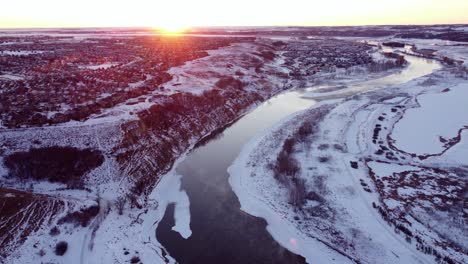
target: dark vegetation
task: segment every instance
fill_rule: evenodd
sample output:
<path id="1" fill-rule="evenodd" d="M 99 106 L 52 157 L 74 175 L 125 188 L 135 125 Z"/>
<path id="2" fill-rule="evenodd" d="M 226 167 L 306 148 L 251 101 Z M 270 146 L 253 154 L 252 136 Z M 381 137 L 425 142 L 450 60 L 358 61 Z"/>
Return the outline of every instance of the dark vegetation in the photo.
<path id="1" fill-rule="evenodd" d="M 122 196 L 116 199 L 118 200 L 115 201 L 115 205 L 118 211 L 118 214 L 121 215 L 123 214 L 123 212 L 126 202 L 126 197 L 122 197 Z"/>
<path id="2" fill-rule="evenodd" d="M 418 31 L 420 32 L 416 32 L 397 34 L 396 37 L 402 38 L 406 38 L 427 39 L 437 39 L 448 40 L 453 41 L 468 42 L 468 33 L 464 32 L 457 31 L 438 33 L 434 33 L 424 32 Z"/>
<path id="3" fill-rule="evenodd" d="M 272 167 L 274 174 L 275 178 L 284 186 L 289 189 L 289 202 L 296 207 L 300 208 L 304 203 L 306 199 L 306 190 L 305 183 L 304 179 L 300 178 L 300 174 L 301 170 L 299 165 L 296 159 L 292 155 L 294 148 L 294 139 L 288 139 L 283 143 L 283 148 L 277 158 L 275 163 Z"/>
<path id="4" fill-rule="evenodd" d="M 134 264 L 141 263 L 140 258 L 137 256 L 133 256 L 130 261 L 131 264 Z"/>
<path id="5" fill-rule="evenodd" d="M 216 86 L 217 87 L 221 89 L 232 88 L 237 89 L 241 89 L 246 85 L 237 79 L 230 76 L 227 77 L 220 78 L 215 84 Z"/>
<path id="6" fill-rule="evenodd" d="M 52 182 L 66 183 L 69 187 L 78 188 L 83 187 L 83 177 L 86 173 L 99 166 L 103 163 L 104 158 L 100 151 L 91 149 L 79 149 L 71 147 L 47 147 L 45 148 L 33 148 L 26 152 L 17 152 L 10 155 L 5 158 L 4 163 L 9 170 L 9 176 L 17 178 L 21 180 L 46 180 Z"/>
<path id="7" fill-rule="evenodd" d="M 398 54 L 389 52 L 385 52 L 387 53 L 383 53 L 383 55 L 392 60 L 390 60 L 383 62 L 373 62 L 369 64 L 368 69 L 372 72 L 379 72 L 388 70 L 396 68 L 400 68 L 406 65 L 407 61 L 405 60 L 403 55 Z"/>
<path id="8" fill-rule="evenodd" d="M 302 79 L 310 77 L 319 72 L 328 72 L 333 71 L 337 68 L 347 69 L 348 68 L 359 65 L 366 65 L 371 63 L 372 59 L 368 52 L 372 47 L 371 45 L 346 41 L 340 41 L 336 40 L 332 41 L 328 41 L 289 42 L 283 49 L 287 52 L 283 54 L 287 59 L 284 65 L 292 71 L 288 74 L 292 77 L 298 79 Z"/>
<path id="9" fill-rule="evenodd" d="M 274 52 L 272 51 L 262 51 L 256 54 L 260 56 L 261 57 L 262 57 L 267 60 L 270 61 L 276 58 L 276 56 Z"/>
<path id="10" fill-rule="evenodd" d="M 252 36 L 261 35 L 286 36 L 297 37 L 301 39 L 306 39 L 310 36 L 347 37 L 367 37 L 371 38 L 376 37 L 386 37 L 393 36 L 401 38 L 433 39 L 437 39 L 468 42 L 468 33 L 458 29 L 458 26 L 464 26 L 462 25 L 448 25 L 444 27 L 436 26 L 422 26 L 405 25 L 403 26 L 364 26 L 366 27 L 356 26 L 324 27 L 290 27 L 283 29 L 272 28 L 271 30 L 267 30 L 257 31 L 253 29 L 249 31 L 242 30 L 237 32 L 232 30 L 229 34 L 233 34 L 252 35 Z M 203 31 L 203 33 L 210 34 L 228 34 L 224 31 L 209 30 L 211 31 Z"/>
<path id="11" fill-rule="evenodd" d="M 99 205 L 95 205 L 68 214 L 62 218 L 58 221 L 58 224 L 62 224 L 67 223 L 72 224 L 76 226 L 86 227 L 94 217 L 98 214 L 100 209 Z"/>
<path id="12" fill-rule="evenodd" d="M 92 114 L 98 113 L 103 109 L 112 107 L 129 99 L 138 97 L 156 90 L 164 90 L 163 84 L 173 78 L 166 72 L 169 68 L 181 65 L 185 62 L 207 56 L 206 50 L 218 49 L 239 39 L 229 38 L 163 37 L 151 36 L 107 39 L 97 38 L 79 42 L 62 42 L 60 38 L 39 36 L 8 38 L 5 45 L 0 46 L 0 50 L 40 50 L 45 52 L 36 54 L 13 56 L 0 53 L 0 68 L 3 72 L 28 77 L 21 80 L 0 79 L 0 87 L 2 94 L 0 105 L 0 118 L 6 127 L 37 126 L 61 123 L 73 120 L 83 120 Z M 112 62 L 111 68 L 90 69 L 85 66 L 99 65 Z M 56 111 L 54 115 L 48 116 L 47 111 Z M 20 45 L 11 44 L 19 41 L 24 42 Z M 139 82 L 138 87 L 130 86 Z M 101 96 L 109 93 L 113 96 Z M 32 44 L 27 44 L 29 40 Z"/>
<path id="13" fill-rule="evenodd" d="M 296 208 L 301 208 L 306 201 L 308 196 L 316 197 L 316 195 L 307 192 L 306 182 L 301 176 L 301 168 L 299 163 L 294 157 L 295 148 L 299 145 L 305 146 L 310 145 L 314 135 L 317 131 L 318 127 L 312 124 L 319 122 L 326 114 L 329 110 L 325 107 L 315 109 L 307 118 L 314 121 L 304 121 L 300 127 L 294 132 L 292 136 L 284 141 L 282 148 L 274 163 L 269 165 L 270 169 L 273 171 L 275 179 L 283 186 L 287 188 L 289 192 L 289 202 Z M 329 161 L 330 157 L 326 156 L 317 157 L 319 162 L 324 163 Z"/>
<path id="14" fill-rule="evenodd" d="M 404 43 L 394 42 L 383 42 L 382 45 L 385 46 L 396 48 L 404 48 L 405 46 L 405 44 Z"/>
<path id="15" fill-rule="evenodd" d="M 68 248 L 68 243 L 64 241 L 61 241 L 56 244 L 55 250 L 55 254 L 59 256 L 63 256 L 66 252 Z"/>
<path id="16" fill-rule="evenodd" d="M 397 234 L 402 233 L 405 237 L 406 242 L 411 243 L 413 242 L 413 238 L 416 242 L 416 249 L 424 253 L 429 255 L 433 255 L 438 263 L 442 263 L 451 264 L 460 263 L 448 256 L 444 256 L 438 251 L 433 247 L 427 244 L 425 240 L 418 235 L 414 234 L 404 225 L 399 223 L 397 219 L 393 218 L 390 213 L 388 213 L 386 209 L 373 203 L 373 206 L 387 223 L 394 226 L 394 230 Z"/>
<path id="17" fill-rule="evenodd" d="M 50 230 L 49 235 L 52 236 L 56 236 L 60 234 L 60 231 L 58 227 L 56 226 L 55 226 Z"/>
<path id="18" fill-rule="evenodd" d="M 418 250 L 426 254 L 433 255 L 438 263 L 460 263 L 451 256 L 445 256 L 436 249 L 439 246 L 444 249 L 450 247 L 459 252 L 466 254 L 466 249 L 440 232 L 437 224 L 430 229 L 439 234 L 443 241 L 438 241 L 432 245 L 426 242 L 419 234 L 418 230 L 412 231 L 412 225 L 408 218 L 413 218 L 420 223 L 426 225 L 427 217 L 435 219 L 439 218 L 445 225 L 449 223 L 453 230 L 464 230 L 463 221 L 464 216 L 460 215 L 464 205 L 465 183 L 460 175 L 466 175 L 466 170 L 462 168 L 458 167 L 448 170 L 440 168 L 436 168 L 420 167 L 421 171 L 406 171 L 394 174 L 392 177 L 377 177 L 373 171 L 369 170 L 370 177 L 374 182 L 378 192 L 383 202 L 387 199 L 393 199 L 402 203 L 405 209 L 404 213 L 397 209 L 389 209 L 385 203 L 381 206 L 377 205 L 373 202 L 373 207 L 378 211 L 381 216 L 389 225 L 393 226 L 395 232 L 403 235 L 408 243 L 415 243 Z M 413 194 L 402 197 L 395 193 L 398 188 L 414 190 Z M 427 213 L 424 217 L 419 217 L 414 212 L 421 209 Z M 435 194 L 426 194 L 418 190 L 429 190 L 429 186 Z M 440 204 L 434 202 L 435 198 L 440 199 Z M 441 215 L 445 220 L 440 219 Z M 448 191 L 450 189 L 455 191 Z"/>

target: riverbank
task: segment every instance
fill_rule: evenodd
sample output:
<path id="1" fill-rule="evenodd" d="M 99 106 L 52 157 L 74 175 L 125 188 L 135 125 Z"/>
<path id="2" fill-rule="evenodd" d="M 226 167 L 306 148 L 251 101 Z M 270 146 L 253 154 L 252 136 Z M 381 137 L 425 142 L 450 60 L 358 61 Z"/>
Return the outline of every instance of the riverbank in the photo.
<path id="1" fill-rule="evenodd" d="M 379 263 L 435 263 L 440 261 L 450 263 L 465 263 L 467 258 L 463 239 L 448 231 L 457 228 L 457 233 L 464 232 L 459 223 L 463 221 L 462 201 L 464 185 L 462 171 L 457 173 L 455 167 L 461 170 L 465 163 L 446 163 L 444 158 L 425 160 L 390 146 L 394 142 L 390 136 L 396 122 L 405 116 L 405 111 L 419 106 L 414 104 L 421 95 L 437 98 L 455 87 L 459 90 L 466 89 L 466 78 L 457 78 L 458 73 L 447 68 L 425 76 L 416 76 L 396 85 L 386 85 L 384 89 L 378 89 L 344 98 L 340 91 L 332 91 L 319 105 L 290 117 L 264 134 L 250 141 L 230 168 L 230 182 L 245 212 L 265 219 L 268 223 L 268 230 L 279 243 L 304 257 L 311 263 L 319 259 L 329 262 L 329 255 L 321 250 L 311 250 L 311 244 L 319 248 L 324 246 L 352 262 Z M 283 170 L 290 182 L 278 179 L 277 164 L 286 147 L 288 141 L 289 166 L 296 170 Z M 304 127 L 310 127 L 306 135 L 299 138 L 299 130 Z M 460 123 L 450 126 L 454 132 L 467 124 Z M 434 219 L 448 214 L 451 220 L 438 221 Z M 449 159 L 461 161 L 452 155 L 462 153 L 454 151 Z M 423 120 L 432 120 L 429 114 Z M 448 213 L 446 206 L 453 206 Z M 439 114 L 445 112 L 431 109 Z M 428 123 L 437 126 L 435 122 Z"/>
<path id="2" fill-rule="evenodd" d="M 80 256 L 80 263 L 92 259 L 104 263 L 119 261 L 128 261 L 135 257 L 146 262 L 169 259 L 168 253 L 154 237 L 159 220 L 169 221 L 166 227 L 187 240 L 196 241 L 195 229 L 190 226 L 201 220 L 188 211 L 191 207 L 193 194 L 199 193 L 196 188 L 190 192 L 179 171 L 167 175 L 160 181 L 162 175 L 170 171 L 176 161 L 205 136 L 253 109 L 272 96 L 290 87 L 307 85 L 318 75 L 316 61 L 326 53 L 328 73 L 345 53 L 348 61 L 343 66 L 358 65 L 365 70 L 369 49 L 366 45 L 329 40 L 279 42 L 267 40 L 260 40 L 254 43 L 241 43 L 216 51 L 209 51 L 210 56 L 195 60 L 171 71 L 175 75 L 164 93 L 148 96 L 143 102 L 108 110 L 111 116 L 100 116 L 77 125 L 37 128 L 29 128 L 2 132 L 2 136 L 11 144 L 5 155 L 29 148 L 31 141 L 36 142 L 37 148 L 56 144 L 81 148 L 97 148 L 105 158 L 103 164 L 84 176 L 84 190 L 65 190 L 73 199 L 87 201 L 100 200 L 110 205 L 109 210 L 97 226 L 69 228 L 67 224 L 59 227 L 63 231 L 59 237 L 48 234 L 51 228 L 62 214 L 47 214 L 53 224 L 40 226 L 37 232 L 30 236 L 21 247 L 15 247 L 18 254 L 40 244 L 46 253 L 41 259 L 53 261 L 58 258 L 51 250 L 60 239 L 66 240 L 70 236 L 75 236 L 75 240 L 83 243 L 69 243 L 67 256 Z M 232 209 L 241 227 L 245 224 L 258 234 L 259 244 L 271 245 L 268 250 L 253 252 L 262 256 L 277 252 L 288 252 L 274 242 L 265 231 L 264 222 L 246 217 L 235 205 Z M 267 110 L 261 111 L 267 127 L 278 121 L 279 117 L 308 107 L 311 100 L 293 100 L 296 104 L 290 105 L 279 103 L 274 119 L 270 119 L 272 112 Z M 65 186 L 53 184 L 33 184 L 33 192 L 55 195 Z M 237 133 L 243 138 L 257 132 L 259 120 L 247 119 L 246 129 Z M 229 152 L 232 157 L 220 171 L 223 176 L 237 153 Z M 14 255 L 16 260 L 22 263 L 30 263 L 29 255 L 24 254 L 20 257 Z M 170 223 L 171 214 L 169 209 L 175 201 L 175 224 Z M 225 180 L 222 190 L 228 192 L 230 199 L 236 199 Z M 299 262 L 302 258 L 289 253 L 284 254 Z M 230 143 L 229 148 L 239 150 L 243 143 L 238 141 L 234 148 Z M 216 241 L 216 238 L 206 243 L 193 243 L 205 246 Z M 213 156 L 212 161 L 223 158 L 225 154 Z M 247 238 L 238 236 L 239 246 Z M 14 183 L 17 188 L 24 188 L 28 185 Z M 224 148 L 216 153 L 228 153 Z M 203 182 L 208 182 L 212 179 L 202 178 Z M 206 225 L 205 229 L 208 233 L 211 227 Z M 299 94 L 289 94 L 296 99 Z M 278 95 L 282 99 L 288 95 Z"/>

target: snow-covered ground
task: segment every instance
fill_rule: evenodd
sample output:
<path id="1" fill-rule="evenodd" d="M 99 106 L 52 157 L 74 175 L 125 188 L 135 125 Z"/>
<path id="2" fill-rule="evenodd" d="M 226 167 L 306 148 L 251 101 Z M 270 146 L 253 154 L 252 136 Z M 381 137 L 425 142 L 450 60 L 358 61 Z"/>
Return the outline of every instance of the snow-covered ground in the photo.
<path id="1" fill-rule="evenodd" d="M 36 54 L 44 53 L 46 51 L 29 51 L 25 50 L 19 51 L 15 51 L 3 50 L 5 51 L 0 51 L 0 54 L 3 55 L 21 56 L 25 56 L 29 55 Z"/>
<path id="2" fill-rule="evenodd" d="M 466 80 L 458 79 L 446 72 L 433 74 L 429 77 L 419 77 L 438 69 L 435 63 L 430 71 L 426 70 L 411 78 L 419 78 L 405 84 L 342 100 L 343 90 L 330 91 L 331 99 L 335 94 L 338 99 L 325 100 L 313 108 L 287 118 L 264 135 L 260 135 L 245 147 L 238 159 L 229 170 L 231 175 L 230 182 L 240 201 L 245 212 L 267 219 L 268 230 L 279 243 L 288 249 L 305 257 L 309 262 L 340 263 L 352 263 L 358 260 L 367 263 L 432 263 L 433 258 L 418 251 L 416 243 L 408 244 L 405 237 L 394 232 L 395 224 L 389 224 L 381 216 L 373 204 L 394 210 L 405 207 L 410 200 L 403 200 L 386 195 L 395 189 L 409 199 L 422 192 L 432 193 L 429 184 L 418 189 L 413 186 L 390 186 L 382 189 L 369 175 L 371 170 L 379 179 L 408 172 L 429 171 L 429 177 L 438 173 L 426 168 L 443 162 L 448 167 L 463 161 L 467 145 L 466 130 L 461 132 L 461 140 L 441 156 L 432 156 L 423 161 L 396 150 L 394 156 L 403 157 L 398 163 L 390 157 L 373 155 L 384 145 L 388 149 L 392 144 L 382 137 L 373 144 L 371 138 L 378 122 L 388 136 L 397 120 L 404 121 L 411 110 L 417 111 L 415 102 L 425 96 L 435 96 L 447 93 L 446 106 L 457 96 L 447 96 L 453 91 L 465 95 Z M 50 219 L 55 221 L 70 212 L 99 203 L 100 211 L 87 227 L 79 227 L 65 223 L 61 234 L 50 236 L 50 225 L 43 225 L 6 259 L 10 263 L 37 263 L 37 254 L 42 255 L 45 262 L 78 263 L 126 263 L 135 257 L 146 263 L 175 263 L 156 239 L 155 231 L 169 204 L 175 203 L 175 229 L 184 239 L 191 236 L 189 201 L 187 194 L 181 188 L 180 176 L 173 169 L 161 179 L 144 203 L 144 208 L 138 209 L 126 201 L 122 215 L 117 210 L 117 199 L 127 194 L 133 180 L 119 170 L 116 158 L 111 154 L 122 139 L 121 125 L 130 120 L 137 120 L 136 113 L 158 103 L 156 97 L 181 92 L 200 94 L 213 87 L 220 76 L 236 76 L 247 85 L 246 90 L 264 89 L 257 92 L 267 98 L 283 88 L 282 79 L 274 77 L 276 73 L 289 73 L 282 67 L 284 60 L 280 57 L 265 64 L 263 70 L 269 78 L 261 77 L 247 61 L 259 57 L 252 52 L 258 50 L 256 44 L 244 43 L 209 52 L 210 56 L 189 62 L 169 71 L 175 78 L 164 89 L 118 105 L 83 122 L 71 122 L 51 127 L 4 130 L 0 132 L 0 140 L 8 147 L 6 154 L 15 151 L 25 151 L 34 146 L 68 146 L 99 149 L 105 157 L 105 163 L 86 175 L 89 191 L 67 191 L 64 185 L 36 183 L 31 190 L 42 195 L 56 195 L 60 199 L 73 201 Z M 275 160 L 284 140 L 292 135 L 305 121 L 318 127 L 308 144 L 303 142 L 296 147 L 295 157 L 301 165 L 302 175 L 310 189 L 310 196 L 303 211 L 292 207 L 288 200 L 288 190 L 276 182 L 268 166 Z M 453 256 L 456 260 L 467 261 L 466 256 L 449 247 L 445 251 L 438 248 L 436 241 L 459 241 L 461 232 L 455 235 L 445 234 L 451 223 L 448 219 L 432 233 L 422 224 L 411 218 L 415 232 L 442 254 Z M 442 196 L 460 189 L 459 173 L 451 171 L 447 175 L 451 187 L 446 190 L 436 189 Z M 66 240 L 70 246 L 64 257 L 58 257 L 53 253 L 56 242 Z M 433 226 L 436 219 L 424 215 L 423 203 L 415 203 L 414 216 L 426 217 L 423 222 Z M 15 183 L 6 178 L 6 169 L 0 168 L 2 187 L 15 187 Z M 430 114 L 432 105 L 421 104 L 420 111 Z M 433 129 L 434 135 L 419 139 L 430 141 L 441 130 Z M 349 168 L 350 161 L 358 162 L 358 169 Z M 463 110 L 461 98 L 453 109 Z M 435 203 L 446 203 L 444 199 L 438 200 L 434 197 Z M 452 194 L 455 198 L 447 202 L 456 202 L 457 194 Z M 397 134 L 392 134 L 398 145 Z M 192 140 L 189 144 L 193 147 L 196 142 Z M 233 65 L 224 65 L 229 60 Z M 451 91 L 442 91 L 451 86 Z M 381 123 L 380 116 L 386 121 Z"/>
<path id="3" fill-rule="evenodd" d="M 47 195 L 59 200 L 68 199 L 79 201 L 100 201 L 101 210 L 89 226 L 63 225 L 67 230 L 53 237 L 47 233 L 54 223 L 66 215 L 80 208 L 75 206 L 61 208 L 59 213 L 48 216 L 51 220 L 51 224 L 41 224 L 38 232 L 33 232 L 22 246 L 12 249 L 6 261 L 10 263 L 36 263 L 36 254 L 29 254 L 30 248 L 43 247 L 38 249 L 39 254 L 44 256 L 43 260 L 48 262 L 93 263 L 111 263 L 128 262 L 133 256 L 138 257 L 145 263 L 151 262 L 162 263 L 169 258 L 156 240 L 155 231 L 158 222 L 164 214 L 168 204 L 175 203 L 175 225 L 173 229 L 180 233 L 182 237 L 189 237 L 191 233 L 190 226 L 189 201 L 184 191 L 180 191 L 180 176 L 170 172 L 167 176 L 154 175 L 155 179 L 162 177 L 155 190 L 144 200 L 140 196 L 137 201 L 145 205 L 141 210 L 130 205 L 130 201 L 126 200 L 123 215 L 118 214 L 117 199 L 126 197 L 134 183 L 125 170 L 121 171 L 114 152 L 122 140 L 122 126 L 128 121 L 137 119 L 136 113 L 157 104 L 163 95 L 169 95 L 182 92 L 191 92 L 196 94 L 214 88 L 214 83 L 221 77 L 234 75 L 234 71 L 241 71 L 244 75 L 240 78 L 248 83 L 246 89 L 264 88 L 267 83 L 269 88 L 257 92 L 265 96 L 269 96 L 284 88 L 280 78 L 261 78 L 246 60 L 259 58 L 255 53 L 260 45 L 252 43 L 244 46 L 230 46 L 217 51 L 209 51 L 210 55 L 170 70 L 176 80 L 182 82 L 180 86 L 169 83 L 163 91 L 155 91 L 151 93 L 121 104 L 97 114 L 82 122 L 72 121 L 54 126 L 12 129 L 3 129 L 0 134 L 4 155 L 36 148 L 56 146 L 99 149 L 105 157 L 104 163 L 86 175 L 85 191 L 70 191 L 65 184 L 56 183 L 31 182 L 19 183 L 7 176 L 8 172 L 2 165 L 0 172 L 3 187 L 23 189 L 32 191 L 37 194 Z M 55 243 L 63 239 L 69 243 L 66 257 L 57 257 L 54 252 Z M 277 71 L 281 58 L 264 64 L 264 71 Z M 236 67 L 226 67 L 225 61 L 233 63 Z M 193 146 L 198 138 L 192 138 L 189 143 Z M 200 87 L 192 85 L 201 81 Z"/>
<path id="4" fill-rule="evenodd" d="M 468 116 L 466 112 L 468 104 L 468 82 L 449 87 L 443 92 L 429 93 L 424 93 L 416 98 L 419 107 L 412 108 L 406 111 L 403 117 L 395 126 L 391 136 L 395 141 L 394 146 L 406 152 L 418 154 L 436 154 L 446 150 L 448 142 L 459 136 L 460 129 L 468 129 Z"/>
<path id="5" fill-rule="evenodd" d="M 375 78 L 364 80 L 355 77 L 362 76 L 360 75 L 351 74 L 348 78 L 346 75 L 337 77 L 339 81 L 331 80 L 328 85 L 324 85 L 325 87 L 318 90 L 315 88 L 308 90 L 305 96 L 309 98 L 320 99 L 320 100 L 346 96 L 359 92 L 369 91 L 374 89 L 378 89 L 386 86 L 406 83 L 411 80 L 431 73 L 436 70 L 440 69 L 441 65 L 435 62 L 431 63 L 428 63 L 423 59 L 411 57 L 405 57 L 408 61 L 409 65 L 402 69 L 398 68 L 390 72 L 386 71 L 384 76 L 379 76 L 379 74 L 367 74 L 368 76 L 372 76 Z M 379 52 L 374 52 L 373 55 L 374 59 L 378 61 L 383 57 Z M 342 86 L 342 89 L 327 91 L 324 89 L 337 86 Z"/>
<path id="6" fill-rule="evenodd" d="M 463 203 L 463 191 L 466 187 L 466 148 L 466 130 L 468 110 L 466 103 L 468 88 L 466 79 L 456 77 L 449 68 L 431 73 L 436 68 L 397 84 L 362 94 L 341 99 L 337 96 L 330 96 L 314 107 L 292 116 L 246 145 L 241 154 L 229 169 L 231 185 L 239 198 L 243 210 L 250 214 L 264 218 L 268 223 L 268 230 L 277 241 L 292 251 L 306 257 L 308 262 L 332 262 L 331 255 L 338 263 L 346 262 L 335 256 L 345 257 L 347 261 L 369 263 L 429 263 L 444 262 L 467 263 L 466 248 Z M 292 156 L 300 166 L 299 179 L 285 184 L 275 178 L 274 165 L 286 139 L 295 139 Z M 444 144 L 438 137 L 443 136 L 446 144 L 451 143 L 451 148 L 443 156 L 423 157 L 407 152 L 440 153 Z M 299 192 L 301 181 L 305 187 L 303 204 L 299 207 L 292 204 L 291 197 Z M 304 125 L 312 127 L 312 132 L 305 139 L 297 139 L 299 130 Z M 328 92 L 339 95 L 340 90 Z"/>
<path id="7" fill-rule="evenodd" d="M 106 69 L 119 64 L 108 62 L 110 63 L 106 63 L 95 65 L 89 65 L 83 66 L 79 66 L 79 68 L 95 70 L 102 69 Z"/>
<path id="8" fill-rule="evenodd" d="M 23 80 L 24 78 L 23 76 L 10 74 L 2 74 L 1 76 L 0 74 L 0 79 L 15 80 Z"/>

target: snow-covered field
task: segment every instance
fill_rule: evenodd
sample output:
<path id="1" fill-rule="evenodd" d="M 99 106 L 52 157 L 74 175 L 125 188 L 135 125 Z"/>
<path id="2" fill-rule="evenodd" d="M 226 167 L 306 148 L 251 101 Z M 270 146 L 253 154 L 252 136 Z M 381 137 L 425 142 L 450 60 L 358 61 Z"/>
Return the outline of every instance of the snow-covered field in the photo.
<path id="1" fill-rule="evenodd" d="M 368 263 L 464 263 L 468 261 L 466 238 L 466 214 L 463 203 L 466 192 L 466 133 L 468 109 L 466 104 L 468 81 L 445 69 L 430 73 L 435 68 L 408 82 L 390 86 L 362 94 L 341 99 L 337 96 L 330 96 L 314 107 L 288 118 L 265 134 L 257 137 L 245 146 L 241 154 L 230 168 L 230 182 L 240 201 L 244 212 L 267 219 L 268 230 L 277 241 L 292 251 L 306 257 L 308 262 L 341 263 L 346 261 Z M 292 179 L 285 183 L 275 172 L 278 160 L 288 140 L 294 140 L 290 166 L 297 162 L 299 169 L 298 174 L 285 174 Z M 302 126 L 309 126 L 311 130 L 306 138 L 298 138 Z M 291 199 L 302 195 L 303 203 L 298 207 Z M 441 154 L 428 157 L 420 154 Z M 328 93 L 339 94 L 339 90 Z"/>
<path id="2" fill-rule="evenodd" d="M 424 93 L 416 98 L 419 107 L 412 108 L 406 111 L 403 117 L 395 126 L 391 136 L 395 141 L 394 146 L 409 153 L 422 154 L 436 154 L 442 152 L 448 147 L 447 144 L 455 138 L 459 136 L 460 129 L 466 129 L 468 125 L 468 115 L 466 114 L 468 93 L 468 83 L 462 83 L 446 89 L 443 93 L 438 92 L 434 93 Z"/>

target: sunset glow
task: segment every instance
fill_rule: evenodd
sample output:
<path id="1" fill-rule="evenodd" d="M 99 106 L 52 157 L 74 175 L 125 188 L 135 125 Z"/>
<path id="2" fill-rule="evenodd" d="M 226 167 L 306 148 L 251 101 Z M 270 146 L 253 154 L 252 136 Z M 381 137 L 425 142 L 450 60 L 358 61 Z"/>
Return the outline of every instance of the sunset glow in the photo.
<path id="1" fill-rule="evenodd" d="M 241 0 L 237 1 L 222 1 L 206 0 L 192 1 L 178 0 L 170 1 L 144 0 L 126 1 L 122 0 L 110 1 L 93 1 L 89 0 L 73 1 L 46 0 L 42 1 L 26 0 L 4 1 L 0 13 L 0 28 L 33 27 L 115 27 L 135 26 L 156 27 L 164 28 L 169 32 L 179 31 L 189 26 L 271 26 L 300 25 L 307 26 L 389 24 L 427 24 L 468 23 L 466 12 L 468 8 L 468 0 L 418 0 L 406 1 L 402 0 L 384 1 L 361 0 L 351 1 L 330 0 L 326 1 L 306 0 L 293 0 L 288 2 L 256 1 Z"/>
<path id="2" fill-rule="evenodd" d="M 184 26 L 176 23 L 173 24 L 161 25 L 155 28 L 158 31 L 163 34 L 168 35 L 175 35 L 183 33 L 189 30 L 189 28 L 188 26 Z"/>

